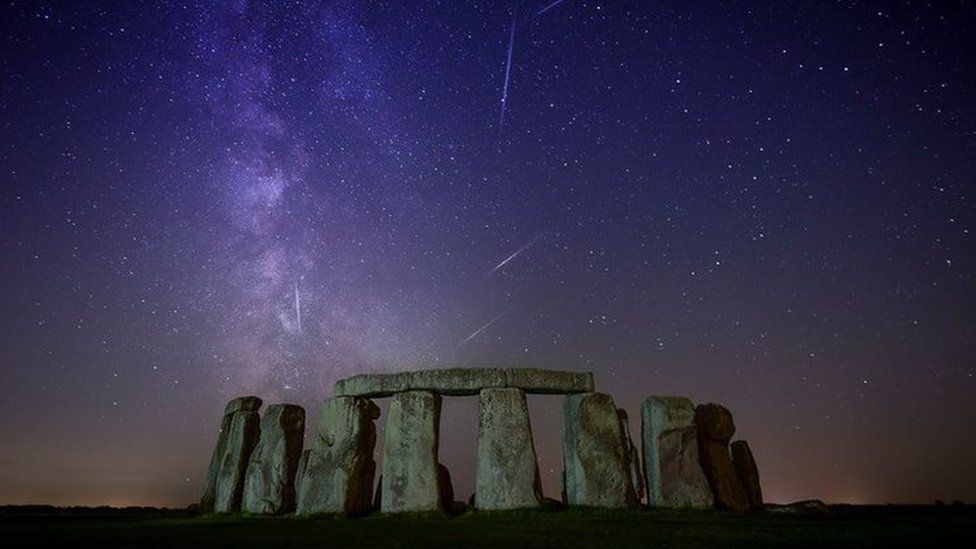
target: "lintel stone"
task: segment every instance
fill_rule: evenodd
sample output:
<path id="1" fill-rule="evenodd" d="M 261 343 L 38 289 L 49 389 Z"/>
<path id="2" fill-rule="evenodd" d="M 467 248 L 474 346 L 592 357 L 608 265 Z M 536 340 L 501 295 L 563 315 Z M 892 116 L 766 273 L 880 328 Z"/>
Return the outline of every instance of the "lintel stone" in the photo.
<path id="1" fill-rule="evenodd" d="M 451 368 L 443 369 L 413 371 L 388 374 L 362 374 L 340 380 L 336 383 L 335 396 L 355 396 L 371 398 L 384 397 L 407 391 L 427 391 L 448 396 L 472 396 L 487 388 L 518 388 L 527 393 L 542 394 L 565 394 L 591 392 L 594 386 L 592 372 L 572 372 L 525 368 Z"/>

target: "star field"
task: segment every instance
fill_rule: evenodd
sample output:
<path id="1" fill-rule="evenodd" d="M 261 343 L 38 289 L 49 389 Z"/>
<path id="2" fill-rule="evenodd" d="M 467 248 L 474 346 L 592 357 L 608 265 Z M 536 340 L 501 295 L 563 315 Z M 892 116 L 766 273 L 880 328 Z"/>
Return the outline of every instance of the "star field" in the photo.
<path id="1" fill-rule="evenodd" d="M 768 499 L 866 502 L 976 499 L 972 426 L 976 414 L 974 188 L 976 142 L 974 5 L 968 2 L 701 3 L 552 0 L 513 2 L 7 2 L 0 11 L 0 314 L 0 503 L 185 505 L 198 497 L 224 402 L 245 393 L 304 405 L 312 418 L 337 379 L 358 373 L 443 366 L 520 365 L 594 371 L 597 385 L 630 412 L 632 434 L 639 437 L 638 403 L 649 394 L 677 394 L 727 404 L 756 454 Z M 442 420 L 442 455 L 464 500 L 474 487 L 474 399 L 447 399 Z M 558 496 L 560 399 L 533 396 L 530 406 L 546 496 Z"/>

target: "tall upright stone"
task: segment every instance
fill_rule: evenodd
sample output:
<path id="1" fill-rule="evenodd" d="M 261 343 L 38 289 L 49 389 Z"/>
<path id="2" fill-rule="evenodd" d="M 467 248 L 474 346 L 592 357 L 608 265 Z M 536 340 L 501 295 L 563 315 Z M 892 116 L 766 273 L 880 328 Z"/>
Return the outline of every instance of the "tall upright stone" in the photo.
<path id="1" fill-rule="evenodd" d="M 712 493 L 700 464 L 697 433 L 694 421 L 695 411 L 693 403 L 688 398 L 668 396 L 650 396 L 642 402 L 641 409 L 642 425 L 641 429 L 644 458 L 644 474 L 649 505 L 674 508 L 705 508 L 713 505 Z"/>
<path id="2" fill-rule="evenodd" d="M 258 441 L 260 429 L 260 419 L 258 411 L 262 403 L 260 398 L 252 396 L 233 399 L 226 405 L 217 442 L 210 463 L 200 504 L 201 512 L 206 513 L 216 512 L 221 513 L 235 512 L 240 510 L 244 477 L 250 455 Z"/>
<path id="3" fill-rule="evenodd" d="M 749 510 L 749 505 L 745 491 L 732 463 L 728 445 L 735 429 L 731 413 L 725 408 L 717 404 L 711 403 L 696 407 L 695 420 L 698 432 L 698 441 L 701 464 L 718 508 L 735 512 L 745 512 Z"/>
<path id="4" fill-rule="evenodd" d="M 200 512 L 206 514 L 214 512 L 214 507 L 216 496 L 216 483 L 221 463 L 226 452 L 228 437 L 232 420 L 232 414 L 225 414 L 222 417 L 217 439 L 208 468 L 205 480 L 203 493 L 199 504 Z"/>
<path id="5" fill-rule="evenodd" d="M 632 507 L 638 504 L 630 479 L 628 457 L 613 399 L 609 395 L 601 393 L 572 394 L 565 398 L 564 410 L 563 454 L 565 473 L 566 504 L 571 505 L 616 508 Z"/>
<path id="6" fill-rule="evenodd" d="M 513 509 L 540 506 L 542 497 L 540 479 L 525 395 L 520 388 L 490 388 L 481 390 L 479 397 L 479 410 L 475 505 L 478 509 L 489 510 Z"/>
<path id="7" fill-rule="evenodd" d="M 752 452 L 747 442 L 743 440 L 739 440 L 731 443 L 731 458 L 738 477 L 745 491 L 750 509 L 757 510 L 764 506 L 758 469 Z"/>
<path id="8" fill-rule="evenodd" d="M 317 429 L 311 444 L 301 480 L 296 513 L 300 515 L 331 513 L 358 514 L 368 510 L 371 502 L 372 487 L 376 466 L 373 456 L 376 439 L 375 419 L 379 417 L 379 408 L 370 400 L 357 397 L 334 397 L 325 401 L 321 408 Z"/>
<path id="9" fill-rule="evenodd" d="M 305 418 L 305 411 L 300 406 L 287 404 L 275 404 L 267 408 L 261 421 L 260 438 L 258 443 L 251 454 L 245 477 L 242 501 L 242 510 L 253 514 L 281 514 L 293 511 L 295 507 L 295 476 L 303 445 Z"/>
<path id="10" fill-rule="evenodd" d="M 629 418 L 627 412 L 621 408 L 617 410 L 618 421 L 628 458 L 628 471 L 631 484 L 636 498 L 638 502 L 643 501 L 645 484 L 643 477 L 639 452 L 631 436 L 629 426 Z"/>
<path id="11" fill-rule="evenodd" d="M 381 508 L 383 512 L 433 511 L 441 507 L 438 477 L 438 451 L 441 396 L 427 391 L 408 391 L 395 394 L 391 401 L 386 428 L 382 475 L 382 489 Z"/>

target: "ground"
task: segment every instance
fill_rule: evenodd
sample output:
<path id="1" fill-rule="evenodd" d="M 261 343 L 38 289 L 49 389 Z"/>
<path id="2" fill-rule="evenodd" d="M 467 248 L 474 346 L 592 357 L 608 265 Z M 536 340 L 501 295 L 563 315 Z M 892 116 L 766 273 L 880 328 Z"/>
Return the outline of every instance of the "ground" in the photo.
<path id="1" fill-rule="evenodd" d="M 457 517 L 438 514 L 388 516 L 376 515 L 358 518 L 323 517 L 314 519 L 251 517 L 196 517 L 180 511 L 140 510 L 75 510 L 0 508 L 0 539 L 5 547 L 37 546 L 106 547 L 178 547 L 182 549 L 197 547 L 507 547 L 511 549 L 526 547 L 778 547 L 971 547 L 976 533 L 976 508 L 969 506 L 834 506 L 828 514 L 761 513 L 739 516 L 714 512 L 564 510 L 549 510 L 495 513 L 467 513 Z"/>

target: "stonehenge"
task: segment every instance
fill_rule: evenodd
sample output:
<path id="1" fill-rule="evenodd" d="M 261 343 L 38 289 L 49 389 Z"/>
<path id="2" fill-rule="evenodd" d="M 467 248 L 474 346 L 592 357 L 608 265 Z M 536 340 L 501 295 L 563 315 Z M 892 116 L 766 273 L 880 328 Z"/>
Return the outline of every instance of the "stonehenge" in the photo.
<path id="1" fill-rule="evenodd" d="M 713 508 L 735 512 L 763 509 L 757 464 L 746 440 L 730 441 L 736 430 L 729 410 L 717 404 L 696 405 L 684 397 L 650 396 L 640 403 L 640 444 L 631 437 L 628 414 L 607 394 L 594 391 L 593 374 L 522 368 L 457 368 L 382 374 L 362 374 L 337 381 L 333 397 L 323 400 L 316 425 L 303 448 L 305 411 L 293 404 L 271 404 L 260 416 L 261 398 L 251 396 L 234 399 L 226 405 L 207 474 L 199 509 L 205 513 L 245 512 L 268 515 L 362 514 L 376 510 L 392 513 L 464 509 L 464 503 L 455 504 L 451 474 L 439 460 L 441 403 L 444 396 L 478 396 L 478 410 L 475 491 L 468 506 L 483 511 L 540 507 L 544 501 L 527 400 L 529 394 L 563 394 L 562 472 L 562 504 L 581 507 L 634 508 L 646 499 L 648 507 Z M 374 458 L 380 409 L 373 399 L 390 398 L 380 468 Z"/>

